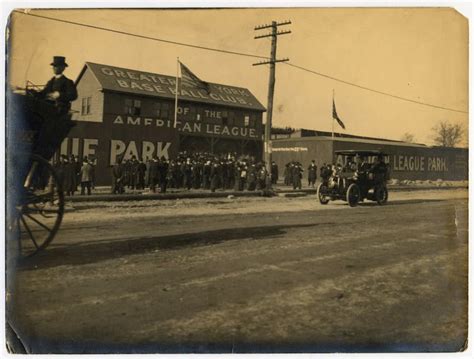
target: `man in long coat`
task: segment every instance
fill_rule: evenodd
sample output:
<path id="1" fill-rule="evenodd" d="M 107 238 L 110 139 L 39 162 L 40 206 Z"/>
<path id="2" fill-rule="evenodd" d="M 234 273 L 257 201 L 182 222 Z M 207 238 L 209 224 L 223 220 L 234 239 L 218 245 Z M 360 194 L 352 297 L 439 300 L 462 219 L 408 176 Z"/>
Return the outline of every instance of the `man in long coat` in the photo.
<path id="1" fill-rule="evenodd" d="M 71 161 L 66 161 L 64 165 L 64 171 L 63 190 L 65 191 L 66 195 L 74 195 L 74 193 L 77 189 L 77 178 L 76 173 L 77 169 L 75 159 L 73 155 L 71 155 L 70 160 Z"/>
<path id="2" fill-rule="evenodd" d="M 87 195 L 91 195 L 91 188 L 93 169 L 86 158 L 84 158 L 83 163 L 83 164 L 80 171 L 81 181 L 81 195 L 85 195 L 85 189 L 87 189 Z"/>
<path id="3" fill-rule="evenodd" d="M 276 184 L 278 180 L 279 174 L 279 172 L 278 165 L 273 161 L 271 165 L 271 180 L 272 184 Z"/>
<path id="4" fill-rule="evenodd" d="M 215 192 L 216 189 L 220 187 L 221 178 L 222 172 L 222 168 L 219 160 L 216 158 L 213 162 L 211 169 L 210 176 L 210 186 L 211 192 Z"/>
<path id="5" fill-rule="evenodd" d="M 317 167 L 315 163 L 315 160 L 312 160 L 312 161 L 308 168 L 308 186 L 310 186 L 313 188 L 315 187 L 315 183 L 317 178 Z"/>
<path id="6" fill-rule="evenodd" d="M 121 157 L 120 156 L 117 160 L 116 164 L 112 167 L 112 191 L 111 189 L 112 194 L 120 194 L 124 193 L 124 185 L 123 181 L 124 177 L 124 168 Z"/>
<path id="7" fill-rule="evenodd" d="M 169 165 L 168 162 L 164 156 L 163 155 L 158 163 L 158 171 L 160 187 L 160 191 L 161 193 L 165 193 L 167 188 L 167 183 L 168 177 L 167 177 Z"/>
<path id="8" fill-rule="evenodd" d="M 71 106 L 71 102 L 77 99 L 78 95 L 74 82 L 66 77 L 63 73 L 65 69 L 68 65 L 65 60 L 65 57 L 59 56 L 54 56 L 51 65 L 53 67 L 54 77 L 49 80 L 42 91 L 38 92 L 38 96 L 54 103 L 59 113 L 63 114 L 68 112 Z"/>
<path id="9" fill-rule="evenodd" d="M 156 186 L 159 182 L 159 166 L 158 159 L 156 155 L 154 155 L 149 164 L 149 185 L 150 189 L 154 194 L 156 191 Z"/>
<path id="10" fill-rule="evenodd" d="M 300 163 L 298 162 L 296 162 L 292 168 L 292 173 L 293 189 L 301 189 L 302 186 L 301 182 L 303 171 L 304 171 Z"/>

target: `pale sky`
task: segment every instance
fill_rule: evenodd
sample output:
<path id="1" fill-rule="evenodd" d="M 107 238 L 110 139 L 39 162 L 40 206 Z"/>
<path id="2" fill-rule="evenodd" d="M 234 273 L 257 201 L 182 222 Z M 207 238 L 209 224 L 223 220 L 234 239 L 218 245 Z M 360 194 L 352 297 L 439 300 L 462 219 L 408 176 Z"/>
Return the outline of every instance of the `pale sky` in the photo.
<path id="1" fill-rule="evenodd" d="M 292 30 L 291 34 L 278 37 L 277 58 L 290 58 L 293 64 L 363 86 L 430 104 L 468 111 L 468 21 L 453 9 L 417 8 L 323 8 L 287 9 L 157 10 L 32 10 L 31 13 L 185 43 L 264 56 L 270 56 L 270 38 L 254 40 L 255 35 L 264 34 L 266 30 L 254 31 L 254 26 L 277 21 L 292 20 L 292 25 L 283 26 L 279 30 Z M 88 61 L 175 76 L 177 57 L 204 81 L 248 88 L 266 108 L 269 70 L 268 66 L 252 66 L 258 59 L 173 45 L 61 23 L 19 14 L 13 14 L 11 31 L 10 78 L 11 85 L 24 86 L 26 80 L 43 85 L 52 75 L 50 63 L 54 55 L 66 56 L 69 66 L 64 74 L 75 80 L 84 63 Z M 345 133 L 394 139 L 400 139 L 405 132 L 413 133 L 417 142 L 432 144 L 432 127 L 441 119 L 468 126 L 468 114 L 437 109 L 403 101 L 353 87 L 282 64 L 277 64 L 273 119 L 273 125 L 332 131 L 332 96 L 334 88 L 338 114 L 347 127 Z"/>

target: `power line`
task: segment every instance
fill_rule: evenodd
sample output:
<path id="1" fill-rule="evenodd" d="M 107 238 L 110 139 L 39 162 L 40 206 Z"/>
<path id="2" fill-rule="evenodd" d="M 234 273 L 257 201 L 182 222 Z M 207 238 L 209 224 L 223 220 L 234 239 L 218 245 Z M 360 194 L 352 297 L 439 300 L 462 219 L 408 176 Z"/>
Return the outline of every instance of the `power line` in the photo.
<path id="1" fill-rule="evenodd" d="M 160 42 L 183 46 L 193 48 L 236 55 L 249 57 L 256 58 L 268 59 L 268 57 L 245 53 L 208 47 L 185 43 L 175 41 L 152 37 L 144 35 L 136 34 L 114 29 L 103 27 L 82 23 L 71 21 L 69 20 L 59 19 L 47 16 L 35 14 L 28 12 L 23 12 L 18 10 L 12 11 L 21 14 L 35 17 L 68 24 L 99 30 L 140 38 Z"/>
<path id="2" fill-rule="evenodd" d="M 44 19 L 83 27 L 110 32 L 123 35 L 171 44 L 204 50 L 242 56 L 269 60 L 269 58 L 265 56 L 222 49 L 208 47 L 159 38 L 152 37 L 144 35 L 136 34 L 114 29 L 76 22 L 68 20 L 54 18 L 52 17 L 14 10 L 13 12 L 20 14 Z M 287 62 L 285 64 L 312 74 L 351 86 L 368 91 L 400 100 L 434 108 L 449 111 L 468 114 L 468 111 L 460 110 L 442 106 L 440 106 L 395 95 L 347 81 L 291 63 Z"/>
<path id="3" fill-rule="evenodd" d="M 312 70 L 290 63 L 285 63 L 286 65 L 291 66 L 310 73 L 336 81 L 342 83 L 359 88 L 364 90 L 369 91 L 401 100 L 418 104 L 444 110 L 457 112 L 466 114 L 469 112 L 465 111 L 441 106 L 435 105 L 424 102 L 414 100 L 395 95 L 381 91 L 373 89 L 353 83 L 343 80 Z"/>

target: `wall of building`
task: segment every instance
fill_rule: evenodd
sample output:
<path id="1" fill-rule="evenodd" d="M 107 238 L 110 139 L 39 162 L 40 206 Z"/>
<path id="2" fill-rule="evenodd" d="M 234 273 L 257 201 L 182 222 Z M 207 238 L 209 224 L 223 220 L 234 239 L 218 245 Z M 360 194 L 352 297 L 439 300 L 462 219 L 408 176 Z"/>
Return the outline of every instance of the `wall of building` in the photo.
<path id="1" fill-rule="evenodd" d="M 274 140 L 272 144 L 272 160 L 275 161 L 279 169 L 279 177 L 283 179 L 285 166 L 288 162 L 297 161 L 301 163 L 306 171 L 312 160 L 314 160 L 319 170 L 324 163 L 328 163 L 332 162 L 333 154 L 333 145 L 332 141 L 312 138 L 299 138 L 298 140 L 290 139 Z M 306 177 L 307 173 L 304 173 L 304 177 Z"/>
<path id="2" fill-rule="evenodd" d="M 279 166 L 281 175 L 285 164 L 291 161 L 299 161 L 305 169 L 314 158 L 319 169 L 324 162 L 330 163 L 342 160 L 333 155 L 333 151 L 342 150 L 382 150 L 388 154 L 386 162 L 390 164 L 392 171 L 392 178 L 403 180 L 407 179 L 414 180 L 435 180 L 439 179 L 450 180 L 468 180 L 468 149 L 452 148 L 430 147 L 418 145 L 405 145 L 381 141 L 377 141 L 350 139 L 337 139 L 332 142 L 332 138 L 314 137 L 312 138 L 305 138 L 278 140 L 273 140 L 273 158 Z"/>
<path id="3" fill-rule="evenodd" d="M 102 117 L 104 105 L 104 93 L 97 90 L 100 88 L 100 84 L 90 70 L 86 69 L 80 81 L 77 85 L 78 99 L 71 104 L 71 110 L 74 112 L 73 119 L 79 121 L 102 122 Z M 86 114 L 82 113 L 82 100 L 88 97 L 90 98 L 90 113 Z"/>
<path id="4" fill-rule="evenodd" d="M 335 141 L 334 146 L 334 150 L 356 149 L 367 149 L 382 150 L 388 154 L 386 162 L 390 164 L 392 173 L 391 175 L 393 179 L 426 180 L 435 180 L 439 179 L 448 180 L 466 180 L 468 177 L 468 150 L 459 148 L 448 148 L 421 146 L 403 146 L 392 144 L 385 144 L 367 143 L 347 141 Z"/>
<path id="5" fill-rule="evenodd" d="M 170 158 L 175 157 L 179 150 L 178 132 L 171 127 L 160 127 L 152 124 L 146 125 L 143 119 L 125 115 L 125 98 L 123 94 L 105 93 L 103 113 L 101 116 L 102 122 L 95 122 L 77 121 L 75 126 L 70 132 L 67 139 L 63 143 L 60 153 L 65 154 L 73 154 L 81 158 L 85 156 L 97 158 L 96 175 L 98 185 L 111 184 L 111 167 L 119 157 L 126 159 L 135 156 L 140 159 L 146 160 L 154 156 Z"/>
<path id="6" fill-rule="evenodd" d="M 263 131 L 261 112 L 236 108 L 179 101 L 178 106 L 178 115 L 177 130 L 185 134 L 200 136 L 251 139 L 261 139 Z M 138 96 L 134 94 L 112 93 L 106 93 L 104 108 L 104 117 L 116 119 L 120 115 L 120 121 L 126 121 L 137 126 L 158 127 L 165 129 L 174 128 L 174 101 L 152 97 Z M 137 115 L 130 115 L 125 112 L 125 100 L 139 100 L 141 104 L 141 112 Z M 244 121 L 247 116 L 248 122 Z"/>
<path id="7" fill-rule="evenodd" d="M 240 154 L 251 154 L 257 158 L 262 157 L 262 112 L 202 104 L 181 102 L 179 107 L 177 128 L 174 128 L 174 102 L 167 99 L 112 92 L 99 92 L 95 86 L 95 91 L 103 97 L 103 114 L 97 115 L 101 122 L 86 121 L 84 116 L 80 117 L 61 148 L 61 154 L 73 154 L 81 158 L 85 156 L 97 158 L 97 183 L 101 185 L 110 183 L 110 168 L 116 161 L 117 157 L 129 158 L 134 155 L 145 161 L 153 155 L 160 157 L 173 158 L 181 151 L 186 150 L 190 152 L 200 149 L 205 152 L 221 153 L 236 152 Z M 140 100 L 140 114 L 133 115 L 126 112 L 126 100 Z M 87 70 L 83 77 L 85 85 L 80 88 L 93 88 L 87 76 Z M 245 123 L 245 116 L 248 116 L 248 124 Z M 197 113 L 201 115 L 197 121 L 196 117 Z M 75 104 L 81 101 L 79 97 Z M 83 89 L 82 94 L 86 93 Z"/>

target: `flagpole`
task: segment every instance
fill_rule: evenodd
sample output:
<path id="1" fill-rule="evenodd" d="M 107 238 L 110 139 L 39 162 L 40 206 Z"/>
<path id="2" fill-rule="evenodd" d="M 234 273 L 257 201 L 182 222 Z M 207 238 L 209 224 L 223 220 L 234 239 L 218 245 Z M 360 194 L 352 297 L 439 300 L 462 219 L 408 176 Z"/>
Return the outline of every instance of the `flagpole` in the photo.
<path id="1" fill-rule="evenodd" d="M 177 124 L 178 103 L 178 87 L 179 69 L 179 57 L 177 57 L 177 66 L 176 77 L 175 96 L 175 100 L 174 119 L 174 126 L 172 127 L 176 128 Z"/>
<path id="2" fill-rule="evenodd" d="M 332 139 L 334 139 L 334 120 L 335 122 L 334 116 L 330 116 L 332 117 Z M 334 93 L 334 88 L 333 91 L 333 108 L 334 106 L 334 96 L 335 98 Z"/>

